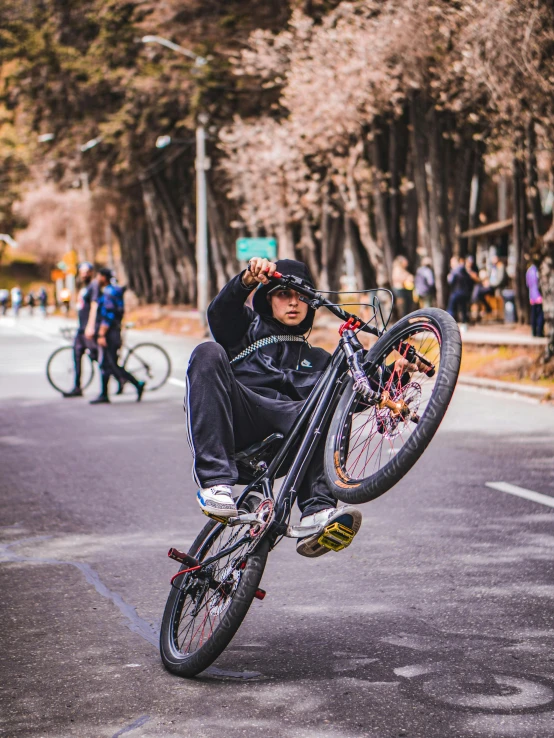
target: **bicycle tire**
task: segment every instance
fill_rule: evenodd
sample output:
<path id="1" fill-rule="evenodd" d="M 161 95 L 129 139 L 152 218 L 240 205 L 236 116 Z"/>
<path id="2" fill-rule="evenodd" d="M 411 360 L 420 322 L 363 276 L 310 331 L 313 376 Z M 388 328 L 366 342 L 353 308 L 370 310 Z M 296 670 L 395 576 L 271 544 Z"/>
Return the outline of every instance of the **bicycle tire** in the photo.
<path id="1" fill-rule="evenodd" d="M 73 347 L 68 345 L 60 347 L 51 354 L 47 362 L 46 369 L 47 380 L 54 389 L 61 393 L 68 392 L 74 387 L 75 381 L 73 354 Z M 88 369 L 83 369 L 81 375 L 81 389 L 86 390 L 92 382 L 94 377 L 94 363 L 88 354 L 84 353 L 82 359 Z"/>
<path id="2" fill-rule="evenodd" d="M 172 673 L 181 677 L 190 678 L 202 672 L 213 663 L 229 644 L 242 623 L 249 609 L 261 580 L 266 563 L 270 545 L 266 539 L 262 539 L 256 549 L 246 557 L 245 567 L 231 570 L 237 573 L 238 583 L 234 588 L 228 604 L 218 625 L 212 629 L 204 642 L 204 627 L 201 622 L 202 631 L 198 648 L 191 652 L 183 652 L 179 647 L 179 629 L 181 618 L 191 591 L 192 584 L 181 585 L 181 577 L 177 581 L 180 586 L 172 586 L 163 615 L 160 634 L 160 654 L 165 668 Z M 211 520 L 201 531 L 190 548 L 189 555 L 202 560 L 210 550 L 220 535 L 233 530 Z M 209 598 L 213 597 L 215 605 L 209 605 L 210 609 L 220 607 L 219 600 L 215 599 L 219 586 Z M 230 575 L 227 566 L 222 568 L 228 581 Z M 207 599 L 206 613 L 210 613 Z M 210 615 L 205 614 L 204 623 Z M 190 629 L 197 627 L 194 622 Z M 182 565 L 181 570 L 185 569 L 187 565 Z M 183 637 L 183 644 L 188 636 Z M 191 578 L 190 574 L 183 576 Z"/>
<path id="3" fill-rule="evenodd" d="M 146 381 L 146 391 L 154 391 L 162 387 L 167 381 L 171 372 L 171 361 L 167 351 L 160 346 L 156 344 L 148 342 L 143 342 L 136 345 L 129 349 L 124 362 L 123 367 L 132 374 L 140 381 Z M 152 366 L 152 359 L 147 361 L 141 357 L 141 350 L 144 352 L 153 350 L 158 357 L 155 361 L 157 362 L 155 379 L 151 376 Z"/>
<path id="4" fill-rule="evenodd" d="M 386 361 L 400 341 L 408 341 L 418 335 L 434 334 L 440 349 L 436 378 L 425 409 L 418 418 L 414 428 L 406 420 L 398 421 L 375 406 L 368 403 L 364 406 L 358 394 L 353 391 L 353 380 L 348 380 L 330 424 L 325 447 L 325 476 L 330 489 L 339 500 L 352 504 L 368 502 L 375 499 L 389 490 L 413 467 L 431 441 L 444 417 L 456 385 L 461 359 L 461 337 L 456 323 L 450 315 L 440 309 L 432 308 L 416 311 L 403 318 L 378 340 L 365 356 L 364 364 L 368 369 L 370 382 L 381 387 L 386 369 L 391 376 L 403 377 L 410 372 L 396 373 Z M 368 475 L 365 466 L 361 474 L 350 470 L 356 465 L 352 459 L 360 446 L 362 450 L 358 458 L 365 452 L 370 461 L 371 444 L 375 445 L 374 456 L 380 443 L 379 454 L 374 462 L 374 469 L 381 460 L 385 439 L 389 444 L 385 456 L 392 456 L 384 465 Z M 410 377 L 409 381 L 402 379 L 396 396 L 403 400 L 412 391 L 412 401 L 421 403 L 422 393 L 421 386 Z M 354 434 L 359 434 L 364 421 L 368 428 L 367 450 Z M 357 416 L 364 412 L 368 414 L 357 425 L 355 432 L 352 431 Z M 399 435 L 404 442 L 399 449 L 394 448 Z M 412 431 L 405 442 L 401 430 Z"/>

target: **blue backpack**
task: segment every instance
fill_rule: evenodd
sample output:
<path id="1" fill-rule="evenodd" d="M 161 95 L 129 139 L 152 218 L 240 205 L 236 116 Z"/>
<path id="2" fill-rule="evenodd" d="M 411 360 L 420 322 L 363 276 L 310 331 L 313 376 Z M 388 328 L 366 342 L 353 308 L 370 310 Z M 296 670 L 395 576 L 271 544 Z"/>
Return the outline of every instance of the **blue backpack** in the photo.
<path id="1" fill-rule="evenodd" d="M 112 323 L 118 324 L 122 321 L 124 314 L 124 293 L 126 288 L 119 285 L 109 284 L 104 288 L 100 302 L 100 317 Z"/>

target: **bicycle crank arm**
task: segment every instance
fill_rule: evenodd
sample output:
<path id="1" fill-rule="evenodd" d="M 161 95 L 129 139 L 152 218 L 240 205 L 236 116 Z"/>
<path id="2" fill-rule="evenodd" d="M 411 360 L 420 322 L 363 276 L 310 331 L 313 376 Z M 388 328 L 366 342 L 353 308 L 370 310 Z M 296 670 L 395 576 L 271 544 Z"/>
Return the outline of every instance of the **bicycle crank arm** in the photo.
<path id="1" fill-rule="evenodd" d="M 227 519 L 227 525 L 231 527 L 246 524 L 253 526 L 254 525 L 260 525 L 266 522 L 258 517 L 257 513 L 246 513 L 248 514 L 243 514 L 236 517 L 231 517 Z"/>
<path id="2" fill-rule="evenodd" d="M 323 525 L 314 525 L 312 526 L 288 526 L 284 535 L 287 537 L 295 539 L 300 539 L 317 534 L 321 534 L 323 530 Z"/>

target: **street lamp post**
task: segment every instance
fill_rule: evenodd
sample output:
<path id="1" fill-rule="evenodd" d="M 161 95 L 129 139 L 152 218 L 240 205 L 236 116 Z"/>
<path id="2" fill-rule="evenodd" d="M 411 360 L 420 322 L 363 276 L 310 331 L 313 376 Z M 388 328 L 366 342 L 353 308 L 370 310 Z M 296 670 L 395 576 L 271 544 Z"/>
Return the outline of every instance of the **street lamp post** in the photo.
<path id="1" fill-rule="evenodd" d="M 208 234 L 206 180 L 206 171 L 210 166 L 210 160 L 206 157 L 205 144 L 205 125 L 208 117 L 202 113 L 198 119 L 198 124 L 196 130 L 196 158 L 195 162 L 196 174 L 196 251 L 197 273 L 196 287 L 197 297 L 197 307 L 202 327 L 206 328 L 207 324 L 208 288 Z M 144 43 L 158 43 L 194 60 L 197 67 L 207 64 L 206 59 L 160 36 L 145 36 L 140 40 Z M 157 148 L 162 148 L 170 144 L 172 140 L 170 136 L 159 136 L 156 142 Z"/>
<path id="2" fill-rule="evenodd" d="M 196 145 L 197 149 L 195 165 L 196 169 L 197 201 L 197 223 L 196 246 L 197 276 L 197 307 L 200 315 L 200 319 L 203 327 L 207 326 L 208 286 L 208 237 L 207 214 L 206 171 L 209 167 L 209 162 L 206 157 L 205 146 L 205 116 L 200 116 L 199 123 L 196 130 Z"/>

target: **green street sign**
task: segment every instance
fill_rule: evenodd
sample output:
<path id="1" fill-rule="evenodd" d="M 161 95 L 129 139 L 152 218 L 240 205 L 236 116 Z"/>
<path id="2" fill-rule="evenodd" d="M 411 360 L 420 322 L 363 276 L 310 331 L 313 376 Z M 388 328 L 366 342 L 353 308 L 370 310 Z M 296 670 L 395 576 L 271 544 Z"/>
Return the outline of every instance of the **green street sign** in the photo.
<path id="1" fill-rule="evenodd" d="M 236 256 L 239 261 L 247 261 L 254 257 L 265 258 L 274 261 L 277 257 L 277 241 L 274 237 L 264 238 L 239 238 L 236 242 Z"/>

